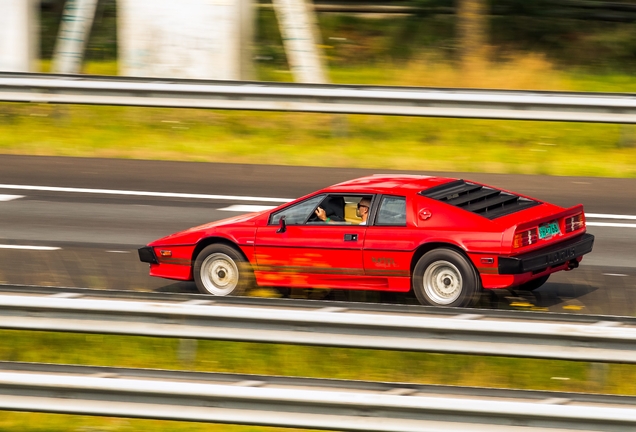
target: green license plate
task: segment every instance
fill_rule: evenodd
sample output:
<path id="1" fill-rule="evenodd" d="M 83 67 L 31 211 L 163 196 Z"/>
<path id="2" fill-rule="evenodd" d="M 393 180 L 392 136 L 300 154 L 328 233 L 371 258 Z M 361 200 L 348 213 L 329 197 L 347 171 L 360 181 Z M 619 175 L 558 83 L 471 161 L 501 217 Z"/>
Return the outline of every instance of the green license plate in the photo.
<path id="1" fill-rule="evenodd" d="M 539 238 L 542 239 L 547 238 L 560 233 L 559 227 L 557 222 L 553 222 L 539 226 Z"/>

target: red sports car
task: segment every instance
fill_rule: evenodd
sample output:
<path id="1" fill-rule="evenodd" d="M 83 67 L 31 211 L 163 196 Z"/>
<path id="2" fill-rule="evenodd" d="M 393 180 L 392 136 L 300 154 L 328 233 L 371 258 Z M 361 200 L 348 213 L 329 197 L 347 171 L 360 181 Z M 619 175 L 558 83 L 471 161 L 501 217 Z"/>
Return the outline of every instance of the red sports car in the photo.
<path id="1" fill-rule="evenodd" d="M 483 289 L 517 288 L 531 290 L 540 287 L 553 272 L 577 268 L 583 256 L 592 250 L 594 237 L 586 232 L 585 215 L 581 204 L 567 209 L 525 196 L 468 180 L 412 175 L 375 175 L 344 182 L 318 191 L 273 209 L 221 220 L 167 236 L 139 249 L 140 260 L 149 263 L 151 276 L 182 280 L 194 280 L 202 293 L 220 296 L 239 295 L 253 285 L 296 288 L 322 288 L 403 292 L 412 290 L 422 304 L 464 307 L 473 305 Z"/>

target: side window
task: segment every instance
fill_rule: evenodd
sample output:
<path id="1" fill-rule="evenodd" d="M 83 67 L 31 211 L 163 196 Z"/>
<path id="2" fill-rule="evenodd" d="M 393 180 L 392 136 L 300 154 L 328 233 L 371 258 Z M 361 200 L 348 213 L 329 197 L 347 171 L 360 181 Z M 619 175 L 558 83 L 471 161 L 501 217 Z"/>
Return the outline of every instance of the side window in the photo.
<path id="1" fill-rule="evenodd" d="M 324 198 L 324 200 L 317 206 L 324 210 L 326 217 L 330 218 L 330 224 L 345 224 L 345 197 L 335 194 L 330 194 Z M 326 223 L 319 219 L 317 215 L 312 215 L 309 219 L 307 223 L 312 224 L 324 225 Z"/>
<path id="2" fill-rule="evenodd" d="M 270 216 L 269 225 L 275 225 L 279 223 L 282 216 L 285 216 L 286 223 L 290 225 L 299 225 L 304 224 L 314 211 L 320 202 L 324 199 L 324 195 L 318 195 L 284 209 Z"/>
<path id="3" fill-rule="evenodd" d="M 371 205 L 373 199 L 373 195 L 353 195 L 349 196 L 345 196 L 345 201 L 344 216 L 347 224 L 358 225 L 366 225 Z"/>
<path id="4" fill-rule="evenodd" d="M 394 226 L 406 226 L 406 206 L 405 197 L 389 196 L 384 196 L 380 205 L 375 225 Z"/>

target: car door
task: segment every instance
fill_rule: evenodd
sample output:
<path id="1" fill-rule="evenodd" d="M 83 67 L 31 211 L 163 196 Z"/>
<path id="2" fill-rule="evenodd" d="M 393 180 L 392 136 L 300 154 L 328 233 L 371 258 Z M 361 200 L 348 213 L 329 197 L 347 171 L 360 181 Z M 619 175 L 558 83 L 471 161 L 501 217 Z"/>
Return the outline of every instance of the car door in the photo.
<path id="1" fill-rule="evenodd" d="M 353 203 L 345 201 L 359 199 L 363 196 L 345 196 L 341 194 L 321 194 L 309 198 L 271 215 L 267 225 L 257 229 L 255 240 L 255 254 L 256 260 L 255 275 L 259 285 L 325 288 L 347 288 L 359 286 L 365 280 L 362 259 L 362 247 L 364 243 L 366 226 L 345 221 L 343 207 L 339 216 L 328 223 L 322 222 L 314 216 L 316 209 L 333 198 L 340 200 L 347 206 Z M 285 218 L 285 227 L 281 228 L 280 221 Z"/>
<path id="2" fill-rule="evenodd" d="M 375 278 L 377 284 L 385 284 L 388 291 L 408 291 L 410 287 L 410 266 L 414 245 L 413 227 L 407 226 L 406 205 L 406 198 L 402 196 L 383 195 L 377 201 L 377 211 L 374 207 L 373 223 L 366 234 L 363 255 L 363 263 L 366 275 Z"/>

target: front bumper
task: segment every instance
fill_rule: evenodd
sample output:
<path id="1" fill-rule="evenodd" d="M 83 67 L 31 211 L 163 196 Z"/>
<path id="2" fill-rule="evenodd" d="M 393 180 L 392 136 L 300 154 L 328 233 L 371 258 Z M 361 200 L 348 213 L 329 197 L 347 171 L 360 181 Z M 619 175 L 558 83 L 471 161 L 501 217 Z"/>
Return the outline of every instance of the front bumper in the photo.
<path id="1" fill-rule="evenodd" d="M 575 260 L 585 254 L 591 252 L 593 246 L 594 238 L 593 234 L 584 234 L 584 235 L 535 251 L 525 254 L 513 257 L 500 257 L 498 261 L 498 270 L 499 274 L 520 274 L 528 272 L 533 272 L 545 270 L 549 267 L 556 267 L 564 264 L 571 260 Z"/>
<path id="2" fill-rule="evenodd" d="M 143 247 L 138 249 L 139 258 L 141 262 L 145 262 L 153 264 L 158 264 L 158 261 L 153 248 L 148 246 Z"/>

